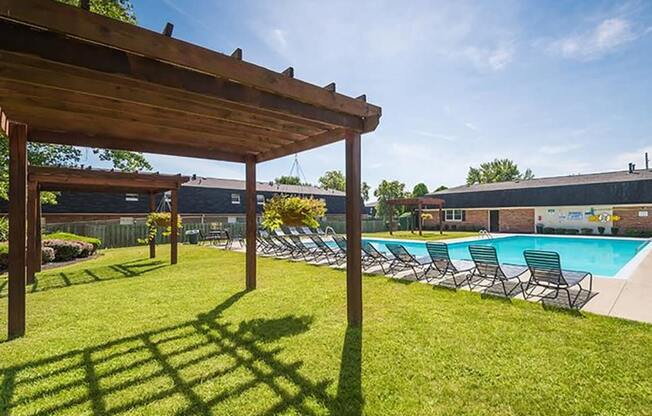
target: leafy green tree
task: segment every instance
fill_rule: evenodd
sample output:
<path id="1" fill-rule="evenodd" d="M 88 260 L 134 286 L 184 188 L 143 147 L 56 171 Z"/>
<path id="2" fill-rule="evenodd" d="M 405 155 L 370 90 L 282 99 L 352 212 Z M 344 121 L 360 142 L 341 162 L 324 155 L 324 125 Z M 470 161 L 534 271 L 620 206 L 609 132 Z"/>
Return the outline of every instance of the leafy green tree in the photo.
<path id="1" fill-rule="evenodd" d="M 439 187 L 435 189 L 435 193 L 436 192 L 448 189 L 448 187 L 444 185 L 440 185 Z"/>
<path id="2" fill-rule="evenodd" d="M 281 176 L 277 178 L 273 181 L 277 184 L 294 185 L 301 185 L 301 182 L 299 177 L 293 176 Z"/>
<path id="3" fill-rule="evenodd" d="M 341 171 L 337 170 L 332 170 L 324 173 L 324 175 L 317 180 L 322 188 L 340 191 L 344 192 L 346 187 L 346 182 L 345 177 Z"/>
<path id="4" fill-rule="evenodd" d="M 527 168 L 525 172 L 521 173 L 516 163 L 508 159 L 495 159 L 494 161 L 482 163 L 479 168 L 470 167 L 467 176 L 467 184 L 469 185 L 479 183 L 489 183 L 519 180 L 528 180 L 534 178 L 532 171 Z"/>
<path id="5" fill-rule="evenodd" d="M 376 216 L 384 218 L 389 218 L 389 207 L 386 201 L 393 199 L 403 198 L 407 196 L 405 189 L 405 184 L 398 181 L 391 181 L 383 180 L 374 192 L 374 196 L 376 196 L 378 202 L 376 206 Z M 394 212 L 395 216 L 401 213 L 399 209 L 394 208 Z"/>
<path id="6" fill-rule="evenodd" d="M 40 166 L 77 166 L 81 160 L 82 154 L 80 149 L 74 146 L 33 143 L 28 143 L 28 160 L 30 164 Z M 119 150 L 93 149 L 94 153 L 98 155 L 99 159 L 112 162 L 115 168 L 126 171 L 151 170 L 152 168 L 142 153 Z M 130 0 L 90 0 L 90 10 L 127 23 L 136 24 L 136 19 Z M 7 138 L 0 133 L 0 198 L 8 199 L 8 161 L 9 155 Z M 56 203 L 56 194 L 43 192 L 42 197 L 43 203 Z M 79 6 L 79 0 L 58 0 L 64 3 L 75 6 Z"/>
<path id="7" fill-rule="evenodd" d="M 369 197 L 370 187 L 366 182 L 362 182 L 361 187 L 361 196 L 362 198 L 365 202 L 369 200 Z"/>
<path id="8" fill-rule="evenodd" d="M 419 183 L 413 187 L 412 196 L 416 198 L 421 197 L 428 194 L 429 193 L 427 185 L 423 183 Z"/>

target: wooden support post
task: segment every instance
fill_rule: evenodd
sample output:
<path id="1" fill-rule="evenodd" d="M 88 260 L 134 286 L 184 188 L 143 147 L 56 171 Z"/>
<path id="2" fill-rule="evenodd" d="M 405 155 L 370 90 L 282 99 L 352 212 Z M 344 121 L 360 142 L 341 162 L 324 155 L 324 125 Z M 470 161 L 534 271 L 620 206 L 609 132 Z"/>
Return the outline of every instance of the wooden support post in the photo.
<path id="1" fill-rule="evenodd" d="M 359 133 L 347 132 L 346 137 L 346 223 L 347 245 L 347 313 L 349 325 L 358 326 L 362 325 L 362 279 L 361 256 L 361 138 Z"/>
<path id="2" fill-rule="evenodd" d="M 170 236 L 171 250 L 171 264 L 177 264 L 178 258 L 178 193 L 178 189 L 171 189 L 171 232 Z"/>
<path id="3" fill-rule="evenodd" d="M 393 205 L 389 203 L 388 202 L 389 220 L 389 234 L 392 235 L 393 235 Z"/>
<path id="4" fill-rule="evenodd" d="M 422 236 L 422 205 L 420 201 L 419 200 L 418 207 L 418 226 L 419 236 Z"/>
<path id="5" fill-rule="evenodd" d="M 439 213 L 440 235 L 443 235 L 443 226 L 444 218 L 442 215 L 442 208 L 440 204 L 439 209 Z"/>
<path id="6" fill-rule="evenodd" d="M 27 209 L 27 273 L 26 282 L 28 285 L 34 283 L 35 279 L 35 274 L 37 270 L 37 257 L 36 236 L 38 227 L 37 224 L 38 219 L 37 216 L 37 184 L 34 182 L 28 182 Z"/>
<path id="7" fill-rule="evenodd" d="M 246 187 L 245 192 L 246 226 L 245 232 L 246 244 L 246 290 L 252 290 L 256 289 L 256 230 L 257 226 L 256 219 L 256 160 L 252 155 L 246 158 Z"/>
<path id="8" fill-rule="evenodd" d="M 42 209 L 40 197 L 40 189 L 41 188 L 37 187 L 36 206 L 37 206 L 36 229 L 36 241 L 37 253 L 36 253 L 38 261 L 36 262 L 37 266 L 36 271 L 39 272 L 42 270 L 42 261 L 43 263 L 42 254 Z"/>
<path id="9" fill-rule="evenodd" d="M 156 238 L 153 238 L 153 239 L 149 241 L 149 258 L 153 259 L 154 258 L 156 257 Z M 156 211 L 156 205 L 155 201 L 156 195 L 155 193 L 150 193 L 149 196 L 149 213 L 152 213 Z"/>
<path id="10" fill-rule="evenodd" d="M 27 125 L 19 124 L 10 121 L 8 125 L 9 151 L 9 256 L 8 277 L 8 334 L 9 338 L 21 337 L 25 332 L 25 317 L 26 313 L 25 296 L 26 270 L 26 206 L 27 198 L 26 194 L 27 182 Z"/>

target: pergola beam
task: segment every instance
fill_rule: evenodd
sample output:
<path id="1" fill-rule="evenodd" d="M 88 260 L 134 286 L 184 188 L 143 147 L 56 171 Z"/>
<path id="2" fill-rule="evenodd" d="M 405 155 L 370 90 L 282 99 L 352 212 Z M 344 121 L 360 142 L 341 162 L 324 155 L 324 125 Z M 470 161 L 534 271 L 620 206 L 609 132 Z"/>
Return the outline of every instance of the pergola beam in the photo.
<path id="1" fill-rule="evenodd" d="M 314 104 L 360 117 L 364 117 L 376 113 L 380 108 L 337 94 L 329 94 L 322 89 L 306 82 L 284 76 L 262 67 L 246 62 L 232 59 L 228 56 L 173 38 L 126 23 L 95 14 L 86 12 L 78 8 L 46 0 L 0 0 L 0 15 L 8 19 L 20 21 L 108 46 L 179 66 L 195 68 L 208 74 L 228 79 L 246 80 L 247 84 L 253 87 L 279 95 L 301 100 L 309 98 Z"/>
<path id="2" fill-rule="evenodd" d="M 346 253 L 347 257 L 347 315 L 349 325 L 358 326 L 362 324 L 362 283 L 361 252 L 361 136 L 357 133 L 348 131 L 345 135 L 346 161 L 346 225 L 347 247 Z"/>
<path id="3" fill-rule="evenodd" d="M 287 155 L 296 153 L 314 148 L 319 147 L 340 141 L 344 136 L 345 129 L 334 129 L 318 135 L 310 137 L 300 142 L 296 142 L 290 145 L 285 146 L 281 148 L 275 149 L 262 153 L 257 156 L 257 161 L 258 163 L 270 160 Z"/>

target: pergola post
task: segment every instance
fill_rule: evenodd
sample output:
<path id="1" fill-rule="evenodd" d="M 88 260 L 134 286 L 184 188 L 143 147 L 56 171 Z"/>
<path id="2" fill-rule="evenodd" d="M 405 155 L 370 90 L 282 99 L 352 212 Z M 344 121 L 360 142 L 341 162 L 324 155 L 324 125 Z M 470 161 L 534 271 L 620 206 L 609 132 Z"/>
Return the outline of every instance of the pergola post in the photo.
<path id="1" fill-rule="evenodd" d="M 422 236 L 422 205 L 421 201 L 419 201 L 418 206 L 418 226 L 419 236 Z"/>
<path id="2" fill-rule="evenodd" d="M 153 259 L 154 258 L 156 257 L 156 236 L 149 241 L 149 258 Z M 149 212 L 150 214 L 156 211 L 156 206 L 155 199 L 156 195 L 153 193 L 149 193 Z"/>
<path id="3" fill-rule="evenodd" d="M 24 335 L 25 331 L 25 314 L 26 310 L 25 299 L 26 267 L 26 206 L 27 198 L 26 194 L 27 182 L 27 125 L 9 122 L 8 127 L 9 149 L 9 255 L 8 280 L 8 337 L 12 338 Z"/>
<path id="4" fill-rule="evenodd" d="M 27 207 L 27 273 L 26 284 L 33 284 L 35 280 L 35 274 L 37 270 L 37 261 L 40 261 L 40 256 L 37 255 L 37 247 L 36 236 L 38 228 L 38 214 L 37 205 L 38 201 L 37 182 L 28 182 Z"/>
<path id="5" fill-rule="evenodd" d="M 171 189 L 171 232 L 170 236 L 171 250 L 171 264 L 177 264 L 178 258 L 178 193 L 178 189 Z"/>
<path id="6" fill-rule="evenodd" d="M 245 233 L 246 249 L 246 290 L 254 290 L 256 287 L 256 230 L 257 226 L 256 219 L 256 161 L 253 155 L 246 158 L 246 180 L 245 191 L 246 225 Z"/>
<path id="7" fill-rule="evenodd" d="M 36 217 L 36 245 L 37 249 L 36 256 L 37 259 L 36 264 L 36 271 L 40 272 L 42 268 L 42 261 L 43 263 L 42 254 L 42 209 L 40 197 L 40 188 L 37 184 L 36 205 L 37 210 Z"/>
<path id="8" fill-rule="evenodd" d="M 393 235 L 393 204 L 388 202 L 389 218 L 389 234 L 392 235 Z"/>
<path id="9" fill-rule="evenodd" d="M 439 221 L 440 235 L 443 235 L 443 226 L 444 218 L 442 215 L 442 206 L 440 203 L 439 208 Z"/>
<path id="10" fill-rule="evenodd" d="M 361 138 L 360 133 L 346 132 L 346 224 L 347 246 L 347 313 L 349 325 L 358 326 L 362 325 L 362 279 L 361 256 Z"/>

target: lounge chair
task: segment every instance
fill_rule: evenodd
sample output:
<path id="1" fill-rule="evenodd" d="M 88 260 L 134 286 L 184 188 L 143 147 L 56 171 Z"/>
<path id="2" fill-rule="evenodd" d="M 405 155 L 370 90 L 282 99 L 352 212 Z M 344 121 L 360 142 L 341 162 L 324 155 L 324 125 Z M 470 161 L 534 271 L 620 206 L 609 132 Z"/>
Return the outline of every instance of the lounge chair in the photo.
<path id="1" fill-rule="evenodd" d="M 320 236 L 316 235 L 312 235 L 308 237 L 310 237 L 317 247 L 323 254 L 330 265 L 334 264 L 339 264 L 344 261 L 346 261 L 346 253 L 339 249 L 339 247 L 335 248 L 335 249 L 328 245 Z"/>
<path id="2" fill-rule="evenodd" d="M 310 235 L 314 233 L 313 232 L 309 227 L 305 226 L 301 227 L 297 227 L 297 229 L 301 232 L 306 235 Z"/>
<path id="3" fill-rule="evenodd" d="M 508 297 L 517 289 L 523 285 L 519 277 L 527 272 L 528 268 L 524 266 L 508 264 L 499 264 L 495 247 L 483 245 L 470 245 L 469 251 L 473 260 L 475 267 L 467 277 L 469 287 L 472 288 L 473 277 L 477 276 L 481 278 L 481 282 L 487 279 L 491 281 L 488 285 L 477 283 L 476 286 L 490 288 L 500 281 L 505 296 Z M 518 280 L 518 284 L 508 291 L 506 284 L 509 280 Z"/>
<path id="4" fill-rule="evenodd" d="M 323 256 L 322 251 L 317 247 L 310 247 L 305 244 L 301 239 L 301 237 L 293 235 L 289 237 L 292 242 L 299 250 L 300 255 L 302 255 L 305 261 L 311 260 L 315 261 L 319 260 L 319 258 Z"/>
<path id="5" fill-rule="evenodd" d="M 313 234 L 323 235 L 326 234 L 321 228 L 317 227 L 315 228 L 310 228 Z"/>
<path id="6" fill-rule="evenodd" d="M 389 243 L 385 245 L 393 256 L 389 268 L 389 273 L 408 269 L 412 270 L 417 280 L 419 280 L 424 277 L 419 277 L 418 269 L 420 268 L 423 273 L 424 268 L 430 264 L 430 260 L 426 258 L 418 258 L 408 252 L 404 246 L 400 244 Z"/>
<path id="7" fill-rule="evenodd" d="M 390 264 L 392 260 L 376 249 L 370 242 L 366 241 L 362 241 L 361 247 L 363 252 L 362 265 L 363 271 L 367 270 L 371 267 L 375 265 L 379 265 L 384 274 L 388 274 L 385 269 L 385 265 Z"/>
<path id="8" fill-rule="evenodd" d="M 278 244 L 284 248 L 282 254 L 291 256 L 294 259 L 298 259 L 303 255 L 301 249 L 289 241 L 286 237 L 276 236 L 275 240 Z"/>
<path id="9" fill-rule="evenodd" d="M 583 291 L 587 291 L 589 297 L 592 290 L 592 274 L 588 272 L 574 271 L 566 270 L 562 269 L 559 254 L 551 251 L 529 250 L 525 250 L 523 254 L 527 265 L 530 271 L 530 278 L 524 291 L 525 297 L 530 297 L 535 287 L 541 287 L 547 289 L 551 289 L 555 291 L 555 296 L 543 296 L 542 299 L 557 299 L 560 290 L 566 291 L 570 308 L 574 308 L 578 299 Z M 580 287 L 576 296 L 572 299 L 569 289 L 575 286 Z M 581 283 L 587 276 L 589 280 L 589 289 L 582 288 Z"/>
<path id="10" fill-rule="evenodd" d="M 457 283 L 456 276 L 462 273 L 468 273 L 476 266 L 472 261 L 464 260 L 450 260 L 448 245 L 441 242 L 426 242 L 426 248 L 430 256 L 431 262 L 425 272 L 424 276 L 428 282 L 435 278 L 443 278 L 447 275 L 451 276 L 456 287 L 457 287 L 464 282 Z M 436 273 L 436 277 L 430 278 L 429 276 L 432 272 Z"/>

